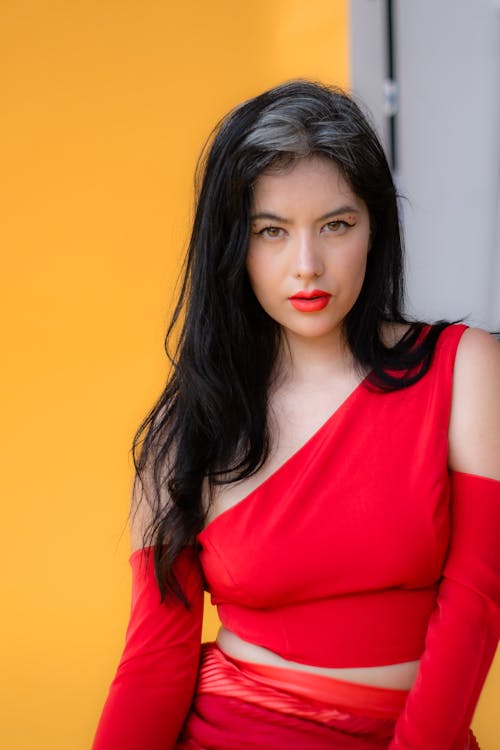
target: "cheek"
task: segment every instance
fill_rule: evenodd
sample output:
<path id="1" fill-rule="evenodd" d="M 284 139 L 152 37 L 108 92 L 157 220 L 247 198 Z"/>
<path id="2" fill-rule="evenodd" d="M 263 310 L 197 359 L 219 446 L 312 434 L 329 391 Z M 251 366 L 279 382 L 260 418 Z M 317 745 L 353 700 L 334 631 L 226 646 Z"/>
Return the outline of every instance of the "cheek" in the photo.
<path id="1" fill-rule="evenodd" d="M 273 280 L 275 273 L 274 265 L 270 259 L 266 254 L 255 251 L 249 250 L 247 254 L 246 264 L 246 268 L 251 287 L 255 292 L 259 291 L 264 294 L 273 284 Z"/>
<path id="2" fill-rule="evenodd" d="M 247 257 L 246 268 L 250 285 L 256 299 L 261 308 L 270 316 L 275 319 L 280 315 L 282 292 L 282 280 L 276 266 L 269 257 L 257 252 L 254 255 L 249 253 Z"/>
<path id="3" fill-rule="evenodd" d="M 246 261 L 245 265 L 250 285 L 254 291 L 257 283 L 259 274 L 258 269 L 258 264 L 256 261 L 255 254 L 249 251 L 247 254 Z"/>
<path id="4" fill-rule="evenodd" d="M 345 248 L 345 253 L 338 257 L 333 271 L 341 276 L 346 284 L 358 285 L 364 278 L 366 272 L 366 268 L 368 252 L 364 246 L 358 247 L 359 246 L 351 247 Z"/>
<path id="5" fill-rule="evenodd" d="M 251 245 L 247 249 L 245 261 L 245 266 L 249 277 L 252 275 L 255 264 L 255 255 L 256 255 L 254 250 L 252 250 Z"/>
<path id="6" fill-rule="evenodd" d="M 246 268 L 250 286 L 256 298 L 260 305 L 265 307 L 266 295 L 266 288 L 264 270 L 262 260 L 258 258 L 256 254 L 252 253 L 247 254 Z"/>
<path id="7" fill-rule="evenodd" d="M 339 293 L 344 299 L 347 304 L 353 304 L 358 297 L 363 286 L 366 274 L 366 265 L 367 257 L 366 253 L 356 253 L 348 259 L 342 266 L 337 268 L 333 273 L 333 283 L 339 284 L 337 288 Z"/>
<path id="8" fill-rule="evenodd" d="M 356 279 L 356 285 L 359 291 L 363 285 L 366 274 L 367 256 L 365 252 L 359 259 L 353 272 L 353 275 Z"/>

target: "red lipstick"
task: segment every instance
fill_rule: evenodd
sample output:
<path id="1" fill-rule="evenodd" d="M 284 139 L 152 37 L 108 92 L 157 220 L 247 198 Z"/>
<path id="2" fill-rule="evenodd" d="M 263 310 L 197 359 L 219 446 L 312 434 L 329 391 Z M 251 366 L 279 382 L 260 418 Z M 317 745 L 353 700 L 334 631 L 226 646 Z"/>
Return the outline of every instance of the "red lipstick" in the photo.
<path id="1" fill-rule="evenodd" d="M 296 310 L 303 312 L 315 312 L 324 309 L 327 305 L 332 295 L 322 290 L 315 289 L 309 291 L 301 290 L 289 298 L 291 303 Z"/>

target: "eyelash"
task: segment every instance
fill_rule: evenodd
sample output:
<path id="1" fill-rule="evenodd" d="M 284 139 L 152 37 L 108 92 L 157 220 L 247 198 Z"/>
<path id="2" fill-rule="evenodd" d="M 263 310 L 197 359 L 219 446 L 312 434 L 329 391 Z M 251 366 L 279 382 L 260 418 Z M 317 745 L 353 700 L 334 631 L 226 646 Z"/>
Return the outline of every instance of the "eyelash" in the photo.
<path id="1" fill-rule="evenodd" d="M 339 229 L 340 228 L 340 224 L 343 228 L 350 228 L 354 226 L 354 224 L 352 224 L 344 220 L 339 219 L 331 222 L 329 222 L 324 226 L 339 225 Z"/>
<path id="2" fill-rule="evenodd" d="M 252 233 L 258 236 L 268 237 L 270 239 L 278 239 L 282 234 L 268 234 L 270 230 L 274 230 L 278 232 L 285 231 L 281 228 L 273 225 L 268 225 L 260 230 Z M 327 223 L 323 226 L 327 227 L 331 227 L 333 225 L 337 225 L 337 229 L 344 228 L 350 228 L 355 225 L 343 220 L 336 220 Z M 334 233 L 337 231 L 333 229 Z"/>
<path id="3" fill-rule="evenodd" d="M 270 225 L 269 225 L 254 233 L 255 234 L 259 236 L 268 237 L 271 239 L 275 239 L 279 236 L 282 236 L 279 234 L 275 234 L 271 235 L 267 233 L 271 230 L 274 230 L 278 232 L 280 232 L 285 231 L 281 229 L 281 228 Z"/>

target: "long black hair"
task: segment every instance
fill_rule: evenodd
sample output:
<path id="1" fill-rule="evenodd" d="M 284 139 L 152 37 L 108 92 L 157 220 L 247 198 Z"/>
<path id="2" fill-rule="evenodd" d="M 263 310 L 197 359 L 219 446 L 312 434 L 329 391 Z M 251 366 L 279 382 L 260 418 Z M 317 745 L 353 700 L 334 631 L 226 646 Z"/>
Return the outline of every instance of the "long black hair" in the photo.
<path id="1" fill-rule="evenodd" d="M 251 190 L 258 176 L 266 169 L 312 155 L 322 155 L 332 159 L 351 188 L 368 206 L 372 236 L 364 282 L 356 303 L 343 321 L 343 332 L 359 370 L 369 371 L 372 385 L 386 391 L 409 386 L 425 374 L 429 366 L 436 341 L 445 323 L 431 327 L 426 337 L 421 335 L 423 323 L 411 323 L 403 315 L 403 260 L 396 191 L 384 151 L 365 115 L 351 97 L 337 88 L 299 79 L 276 87 L 239 105 L 220 122 L 202 153 L 197 168 L 197 196 L 195 217 L 179 297 L 167 333 L 165 346 L 173 368 L 160 399 L 142 423 L 134 439 L 133 451 L 137 482 L 142 488 L 142 502 L 149 502 L 151 522 L 144 534 L 144 546 L 154 546 L 155 570 L 163 598 L 168 588 L 183 598 L 172 567 L 183 546 L 196 544 L 196 537 L 204 525 L 206 510 L 202 501 L 202 487 L 206 487 L 210 499 L 218 482 L 239 480 L 254 473 L 266 460 L 270 446 L 266 403 L 281 339 L 279 325 L 262 310 L 250 287 L 245 265 L 250 226 Z M 394 347 L 385 346 L 381 329 L 386 322 L 409 323 L 405 336 Z"/>

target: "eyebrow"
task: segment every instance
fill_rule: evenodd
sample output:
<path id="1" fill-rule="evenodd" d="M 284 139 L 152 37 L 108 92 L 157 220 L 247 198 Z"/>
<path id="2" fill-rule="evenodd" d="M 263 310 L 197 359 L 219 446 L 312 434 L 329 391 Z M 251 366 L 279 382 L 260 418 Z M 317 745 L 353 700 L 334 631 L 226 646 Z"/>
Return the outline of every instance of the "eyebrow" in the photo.
<path id="1" fill-rule="evenodd" d="M 349 205 L 344 205 L 318 217 L 317 221 L 322 221 L 347 213 L 352 213 L 359 214 L 359 210 Z M 268 212 L 259 212 L 259 213 L 251 215 L 250 219 L 253 221 L 260 220 L 270 220 L 282 223 L 291 223 L 290 219 Z"/>

